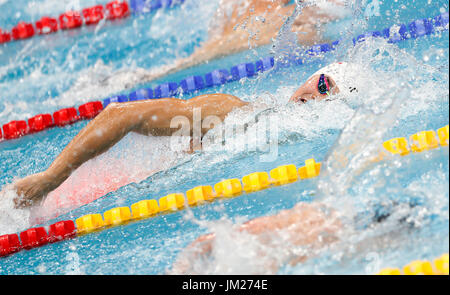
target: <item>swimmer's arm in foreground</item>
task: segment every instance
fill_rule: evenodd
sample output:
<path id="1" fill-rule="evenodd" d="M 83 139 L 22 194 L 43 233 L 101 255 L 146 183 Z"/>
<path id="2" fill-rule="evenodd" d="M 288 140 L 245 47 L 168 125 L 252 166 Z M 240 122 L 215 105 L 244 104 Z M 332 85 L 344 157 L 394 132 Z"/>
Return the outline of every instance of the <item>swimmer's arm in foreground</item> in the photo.
<path id="1" fill-rule="evenodd" d="M 291 209 L 284 210 L 275 215 L 257 218 L 249 221 L 240 226 L 238 231 L 245 232 L 254 236 L 258 242 L 272 249 L 284 244 L 288 248 L 294 247 L 296 248 L 304 246 L 311 250 L 318 249 L 322 247 L 338 241 L 338 232 L 343 226 L 335 211 L 327 209 L 324 205 L 316 204 L 299 203 Z M 212 254 L 216 236 L 213 234 L 208 234 L 200 237 L 181 252 L 172 268 L 171 273 L 178 274 L 196 274 L 197 272 L 194 265 L 195 261 L 202 261 Z M 288 262 L 292 265 L 303 262 L 312 255 L 308 250 L 308 254 L 300 255 L 293 255 Z M 276 272 L 280 262 L 271 261 L 268 257 L 267 268 L 271 268 L 271 272 Z M 275 245 L 270 244 L 275 240 Z M 259 254 L 264 256 L 264 252 Z"/>
<path id="2" fill-rule="evenodd" d="M 233 232 L 228 232 L 226 238 L 213 234 L 202 235 L 180 252 L 169 274 L 201 274 L 205 273 L 204 261 L 215 265 L 214 259 L 221 259 L 221 250 L 225 239 L 229 247 L 234 250 L 234 242 L 240 247 L 244 246 L 251 251 L 257 251 L 256 256 L 262 258 L 257 264 L 262 268 L 264 273 L 276 274 L 280 267 L 288 265 L 294 266 L 318 255 L 323 251 L 340 249 L 342 255 L 367 252 L 368 248 L 378 251 L 392 247 L 396 243 L 404 243 L 403 239 L 397 240 L 415 226 L 414 222 L 408 221 L 410 216 L 401 203 L 392 204 L 402 211 L 400 215 L 394 214 L 387 224 L 389 230 L 384 229 L 377 235 L 366 235 L 361 239 L 355 238 L 359 233 L 352 230 L 353 226 L 348 221 L 349 214 L 342 213 L 332 208 L 324 202 L 304 203 L 297 203 L 292 209 L 283 210 L 275 215 L 256 218 L 247 222 L 240 226 Z M 382 222 L 388 218 L 396 209 L 392 208 L 381 215 L 375 214 L 371 223 L 367 225 L 373 230 L 375 226 L 383 226 Z M 246 241 L 256 243 L 255 247 L 246 247 Z M 346 243 L 351 238 L 352 246 L 348 248 Z M 238 249 L 236 249 L 237 255 L 241 255 Z"/>
<path id="3" fill-rule="evenodd" d="M 73 171 L 87 161 L 105 152 L 130 132 L 157 136 L 172 135 L 179 127 L 171 128 L 172 119 L 180 115 L 190 121 L 190 131 L 192 135 L 193 117 L 194 109 L 199 108 L 201 112 L 201 120 L 209 116 L 217 116 L 222 122 L 227 114 L 236 108 L 244 107 L 249 104 L 234 96 L 223 94 L 212 94 L 200 96 L 187 100 L 170 98 L 132 102 L 120 104 L 111 104 L 84 128 L 74 138 L 54 161 L 47 170 L 27 177 L 16 182 L 15 186 L 19 198 L 15 200 L 16 207 L 26 207 L 38 202 L 65 181 Z M 202 134 L 206 133 L 209 129 L 201 129 Z"/>

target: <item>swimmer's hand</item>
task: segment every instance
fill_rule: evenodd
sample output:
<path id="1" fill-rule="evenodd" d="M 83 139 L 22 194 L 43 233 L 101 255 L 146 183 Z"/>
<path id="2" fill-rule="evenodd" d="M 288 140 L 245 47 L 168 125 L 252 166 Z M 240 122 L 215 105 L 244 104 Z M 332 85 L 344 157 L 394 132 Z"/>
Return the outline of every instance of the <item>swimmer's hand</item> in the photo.
<path id="1" fill-rule="evenodd" d="M 45 196 L 55 188 L 54 182 L 47 176 L 45 172 L 34 174 L 17 181 L 14 185 L 18 198 L 14 199 L 14 203 L 16 208 L 24 208 L 32 206 L 42 201 Z"/>
<path id="2" fill-rule="evenodd" d="M 286 242 L 293 246 L 310 246 L 317 248 L 337 241 L 337 232 L 342 226 L 340 221 L 337 217 L 334 212 L 327 214 L 320 210 L 320 206 L 311 204 L 300 203 L 290 210 L 284 210 L 273 216 L 262 217 L 251 220 L 243 224 L 238 230 L 245 231 L 251 234 L 259 237 L 259 242 L 270 245 L 270 237 L 276 240 L 279 234 L 287 238 Z M 212 255 L 215 239 L 215 234 L 209 234 L 200 237 L 187 247 L 179 256 L 173 266 L 172 271 L 175 274 L 190 274 L 191 264 L 198 259 L 204 260 Z M 302 257 L 295 257 L 288 262 L 293 265 L 303 261 L 308 257 L 300 256 Z M 276 272 L 277 268 L 272 264 L 273 272 Z"/>

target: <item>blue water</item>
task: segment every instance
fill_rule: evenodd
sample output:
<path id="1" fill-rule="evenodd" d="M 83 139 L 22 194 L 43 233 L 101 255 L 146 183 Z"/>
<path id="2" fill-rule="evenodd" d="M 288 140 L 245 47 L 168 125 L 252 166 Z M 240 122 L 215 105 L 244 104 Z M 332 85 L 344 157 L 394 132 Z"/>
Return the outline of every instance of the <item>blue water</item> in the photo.
<path id="1" fill-rule="evenodd" d="M 333 176 L 326 174 L 318 178 L 214 203 L 192 209 L 195 219 L 186 217 L 185 211 L 156 217 L 16 254 L 0 260 L 0 274 L 51 274 L 74 273 L 99 274 L 162 274 L 169 269 L 182 249 L 200 235 L 214 230 L 223 231 L 221 225 L 231 221 L 240 222 L 256 217 L 274 214 L 299 202 L 323 201 L 340 211 L 350 210 L 339 200 L 351 200 L 353 221 L 347 226 L 355 230 L 342 237 L 342 243 L 300 265 L 292 267 L 283 262 L 277 273 L 373 273 L 385 266 L 401 266 L 414 259 L 431 259 L 448 251 L 448 184 L 449 180 L 448 147 L 381 162 L 362 169 L 349 169 L 344 180 L 351 184 L 340 196 L 330 195 L 319 185 Z M 174 168 L 153 175 L 140 182 L 127 185 L 94 202 L 60 216 L 55 220 L 74 219 L 85 214 L 100 213 L 117 206 L 129 206 L 139 200 L 157 198 L 173 192 L 183 192 L 197 185 L 212 185 L 225 178 L 238 178 L 255 171 L 268 171 L 277 166 L 291 163 L 301 166 L 305 160 L 312 157 L 319 161 L 331 160 L 332 151 L 342 147 L 336 141 L 350 132 L 344 127 L 358 119 L 357 110 L 381 108 L 389 99 L 403 102 L 400 112 L 389 115 L 385 108 L 376 121 L 378 125 L 369 125 L 369 114 L 360 128 L 368 128 L 367 138 L 378 144 L 393 137 L 406 136 L 422 130 L 436 129 L 448 124 L 448 60 L 449 52 L 448 31 L 391 45 L 375 41 L 352 49 L 351 42 L 344 42 L 337 51 L 301 66 L 279 67 L 259 77 L 204 90 L 184 97 L 189 98 L 194 95 L 221 92 L 232 94 L 249 101 L 270 101 L 271 96 L 280 103 L 285 102 L 294 89 L 321 66 L 336 60 L 354 60 L 371 67 L 378 74 L 375 83 L 382 91 L 372 88 L 349 103 L 335 101 L 331 103 L 282 108 L 278 115 L 284 124 L 280 129 L 277 160 L 270 162 L 261 162 L 260 157 L 264 152 L 239 151 L 235 152 L 203 153 L 181 157 Z M 216 1 L 191 0 L 177 8 L 106 23 L 99 29 L 89 28 L 0 45 L 0 123 L 20 119 L 120 93 L 133 79 L 135 72 L 156 68 L 191 53 L 207 36 L 208 24 L 217 5 Z M 67 144 L 88 122 L 80 122 L 65 128 L 57 128 L 11 141 L 0 142 L 0 187 L 14 180 L 46 169 Z M 439 14 L 448 10 L 448 1 L 416 1 L 382 2 L 379 12 L 364 18 L 364 10 L 354 15 L 352 28 L 346 21 L 341 22 L 341 31 L 328 33 L 335 39 Z M 206 273 L 224 273 L 261 272 L 248 247 L 242 245 L 242 236 L 218 247 L 231 262 L 225 264 L 220 253 L 202 267 Z M 57 15 L 64 9 L 48 1 L 0 1 L 1 16 L 0 27 L 9 28 L 19 20 L 34 21 L 41 17 L 35 7 L 46 7 L 49 15 Z M 138 162 L 148 156 L 138 153 L 141 145 L 152 147 L 152 139 L 130 134 L 115 149 L 88 167 L 107 169 L 115 169 L 109 161 L 123 156 L 130 170 L 146 170 Z M 258 59 L 271 52 L 271 45 L 209 62 L 141 86 L 153 87 L 164 81 L 178 81 L 191 74 L 204 74 L 212 70 Z M 396 217 L 381 225 L 369 221 L 377 209 L 394 201 L 401 204 L 412 204 L 406 218 Z M 106 85 L 100 82 L 102 78 L 121 73 L 120 79 Z M 281 256 L 291 250 L 281 247 L 266 256 Z M 155 143 L 154 155 L 164 155 L 164 150 Z M 102 1 L 79 1 L 85 7 Z M 198 220 L 216 221 L 211 224 L 199 225 Z M 8 232 L 8 225 L 0 224 L 2 233 Z M 232 261 L 246 261 L 247 269 Z M 355 250 L 344 245 L 363 245 Z M 395 94 L 400 87 L 406 91 Z M 363 155 L 362 150 L 352 157 Z"/>

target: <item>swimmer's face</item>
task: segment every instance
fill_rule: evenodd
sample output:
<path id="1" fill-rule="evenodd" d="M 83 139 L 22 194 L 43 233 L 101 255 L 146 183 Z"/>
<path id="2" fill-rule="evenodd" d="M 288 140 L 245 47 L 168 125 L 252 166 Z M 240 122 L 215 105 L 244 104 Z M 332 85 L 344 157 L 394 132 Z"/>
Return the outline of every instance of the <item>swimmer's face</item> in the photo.
<path id="1" fill-rule="evenodd" d="M 317 100 L 321 100 L 329 96 L 326 94 L 321 94 L 318 89 L 318 86 L 320 75 L 313 75 L 301 86 L 300 86 L 292 96 L 289 101 L 299 103 L 304 103 L 310 100 L 316 99 Z M 339 93 L 339 89 L 336 84 L 336 83 L 329 75 L 325 75 L 325 79 L 327 79 L 328 84 L 330 88 L 330 95 L 333 95 Z"/>

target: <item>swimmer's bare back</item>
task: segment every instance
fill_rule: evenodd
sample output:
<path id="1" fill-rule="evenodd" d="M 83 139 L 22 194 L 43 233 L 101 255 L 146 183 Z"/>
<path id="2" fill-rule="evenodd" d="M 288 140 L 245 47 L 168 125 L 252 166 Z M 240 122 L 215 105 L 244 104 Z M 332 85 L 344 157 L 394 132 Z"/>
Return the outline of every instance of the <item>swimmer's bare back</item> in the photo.
<path id="1" fill-rule="evenodd" d="M 27 177 L 14 183 L 19 197 L 15 201 L 16 207 L 25 207 L 30 206 L 42 200 L 47 194 L 55 189 L 65 181 L 73 171 L 87 161 L 105 152 L 130 132 L 134 132 L 146 135 L 162 136 L 171 135 L 178 130 L 179 126 L 171 127 L 173 119 L 180 116 L 190 121 L 190 135 L 193 131 L 194 110 L 200 113 L 202 122 L 207 117 L 214 116 L 223 121 L 227 114 L 236 108 L 240 108 L 249 104 L 234 96 L 223 94 L 212 94 L 199 96 L 188 100 L 169 98 L 131 102 L 118 104 L 111 104 L 81 130 L 54 161 L 47 170 Z M 202 126 L 201 133 L 205 133 L 214 126 Z"/>
<path id="2" fill-rule="evenodd" d="M 295 4 L 287 4 L 292 1 L 286 0 L 245 0 L 241 1 L 231 0 L 223 0 L 213 19 L 213 23 L 209 29 L 208 40 L 194 51 L 189 57 L 177 60 L 173 64 L 161 67 L 142 77 L 142 82 L 151 81 L 171 73 L 217 58 L 236 53 L 256 47 L 270 44 L 277 35 L 287 18 L 293 14 L 295 8 Z M 321 41 L 321 37 L 315 27 L 321 23 L 325 23 L 336 19 L 336 16 L 326 14 L 313 5 L 302 9 L 302 13 L 298 15 L 293 24 L 292 31 L 296 32 L 300 44 L 307 45 L 311 45 Z M 335 0 L 327 0 L 336 5 L 340 5 L 339 1 Z"/>

